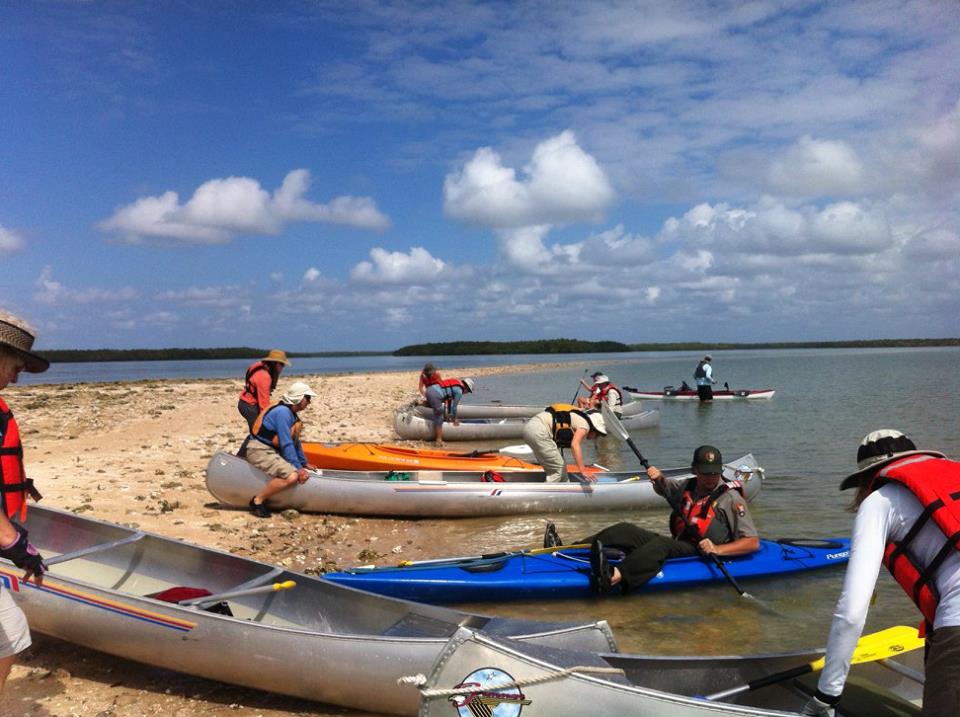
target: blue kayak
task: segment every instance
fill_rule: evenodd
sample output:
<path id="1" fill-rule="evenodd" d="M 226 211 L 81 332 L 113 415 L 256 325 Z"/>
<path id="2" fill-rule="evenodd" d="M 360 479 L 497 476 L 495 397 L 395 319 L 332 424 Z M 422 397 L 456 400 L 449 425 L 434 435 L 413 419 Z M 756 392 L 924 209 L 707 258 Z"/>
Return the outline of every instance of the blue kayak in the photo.
<path id="1" fill-rule="evenodd" d="M 591 596 L 589 548 L 580 547 L 560 547 L 410 563 L 392 567 L 357 567 L 340 572 L 328 573 L 323 577 L 340 584 L 388 596 L 430 603 L 580 598 Z M 844 564 L 849 560 L 849 539 L 838 538 L 826 540 L 761 540 L 761 549 L 750 555 L 723 559 L 726 568 L 735 580 L 770 577 Z M 686 588 L 727 580 L 722 572 L 711 560 L 699 557 L 670 559 L 642 591 L 672 588 Z M 623 554 L 614 554 L 609 560 L 615 566 Z"/>

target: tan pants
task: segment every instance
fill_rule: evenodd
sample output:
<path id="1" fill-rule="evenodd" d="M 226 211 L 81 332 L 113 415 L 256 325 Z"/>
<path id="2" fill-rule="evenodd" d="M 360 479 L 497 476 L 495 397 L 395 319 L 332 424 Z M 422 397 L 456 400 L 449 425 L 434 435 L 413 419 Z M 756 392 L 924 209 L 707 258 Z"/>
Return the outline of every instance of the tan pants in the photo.
<path id="1" fill-rule="evenodd" d="M 247 446 L 246 460 L 252 465 L 265 473 L 272 478 L 287 478 L 292 473 L 296 473 L 297 469 L 280 455 L 277 450 L 255 439 L 251 439 Z"/>
<path id="2" fill-rule="evenodd" d="M 531 447 L 537 460 L 543 468 L 548 482 L 568 482 L 566 463 L 552 435 L 551 431 L 540 418 L 534 417 L 526 422 L 523 433 L 523 440 Z"/>

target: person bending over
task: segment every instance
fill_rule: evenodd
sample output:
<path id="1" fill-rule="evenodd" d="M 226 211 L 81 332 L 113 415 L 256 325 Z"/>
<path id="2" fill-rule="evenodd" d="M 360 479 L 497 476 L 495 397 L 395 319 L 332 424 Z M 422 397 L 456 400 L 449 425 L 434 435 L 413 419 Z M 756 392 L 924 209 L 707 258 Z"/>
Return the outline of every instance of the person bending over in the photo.
<path id="1" fill-rule="evenodd" d="M 583 458 L 582 440 L 608 434 L 604 420 L 599 411 L 593 410 L 586 411 L 567 404 L 554 404 L 531 418 L 524 424 L 523 439 L 531 448 L 537 460 L 543 468 L 548 482 L 568 481 L 567 468 L 561 449 L 570 448 L 579 473 L 588 481 L 595 481 L 597 477 L 587 474 Z"/>

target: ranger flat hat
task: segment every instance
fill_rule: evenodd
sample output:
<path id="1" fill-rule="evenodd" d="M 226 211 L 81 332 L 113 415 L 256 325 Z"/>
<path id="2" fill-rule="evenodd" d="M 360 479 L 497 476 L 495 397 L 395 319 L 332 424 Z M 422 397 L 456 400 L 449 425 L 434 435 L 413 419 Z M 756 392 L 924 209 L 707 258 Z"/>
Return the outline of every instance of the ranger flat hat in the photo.
<path id="1" fill-rule="evenodd" d="M 840 490 L 845 490 L 859 485 L 862 480 L 875 471 L 890 463 L 906 456 L 921 454 L 944 458 L 944 454 L 936 451 L 918 450 L 912 440 L 899 431 L 891 429 L 880 429 L 867 434 L 862 441 L 858 449 L 857 459 L 858 470 L 845 478 L 841 483 Z"/>
<path id="2" fill-rule="evenodd" d="M 31 351 L 37 332 L 27 323 L 11 314 L 4 312 L 0 312 L 0 345 L 10 349 L 24 360 L 25 366 L 25 371 L 32 373 L 43 373 L 49 368 L 49 361 Z"/>

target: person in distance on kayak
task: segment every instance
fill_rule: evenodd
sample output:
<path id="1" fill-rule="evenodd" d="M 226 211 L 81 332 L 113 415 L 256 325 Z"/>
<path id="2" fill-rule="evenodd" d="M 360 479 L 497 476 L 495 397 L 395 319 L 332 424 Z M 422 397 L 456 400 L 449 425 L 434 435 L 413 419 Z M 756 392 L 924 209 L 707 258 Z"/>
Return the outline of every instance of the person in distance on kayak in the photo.
<path id="1" fill-rule="evenodd" d="M 300 437 L 302 422 L 298 416 L 310 403 L 315 394 L 306 383 L 297 381 L 293 383 L 278 403 L 260 414 L 251 430 L 245 457 L 251 464 L 266 473 L 271 479 L 261 491 L 250 500 L 249 507 L 254 516 L 263 518 L 268 517 L 272 514 L 265 503 L 271 496 L 298 483 L 304 483 L 308 477 L 308 465 L 302 447 Z"/>
<path id="2" fill-rule="evenodd" d="M 472 393 L 475 385 L 473 378 L 463 378 L 461 379 L 444 379 L 430 385 L 426 388 L 426 400 L 433 412 L 434 439 L 437 444 L 443 444 L 443 423 L 447 416 L 454 425 L 459 425 L 458 417 L 458 406 L 464 393 Z"/>
<path id="3" fill-rule="evenodd" d="M 857 471 L 843 479 L 839 489 L 857 488 L 852 507 L 856 512 L 852 533 L 850 557 L 830 630 L 825 661 L 816 692 L 803 709 L 802 714 L 823 717 L 832 717 L 845 685 L 851 658 L 862 631 L 873 596 L 880 565 L 884 565 L 920 610 L 925 619 L 926 648 L 922 714 L 926 717 L 960 716 L 960 691 L 957 684 L 960 664 L 960 462 L 947 459 L 941 452 L 918 450 L 912 440 L 897 430 L 884 429 L 871 432 L 860 443 L 857 456 Z"/>
<path id="4" fill-rule="evenodd" d="M 546 482 L 562 482 L 568 480 L 567 467 L 561 449 L 570 448 L 579 473 L 588 481 L 596 481 L 596 476 L 587 474 L 582 452 L 582 441 L 588 438 L 594 439 L 607 433 L 603 416 L 597 410 L 583 410 L 569 404 L 553 404 L 531 418 L 524 424 L 523 439 L 532 449 L 536 458 L 546 473 Z"/>
<path id="5" fill-rule="evenodd" d="M 0 398 L 0 503 L 0 556 L 26 572 L 22 580 L 27 581 L 32 577 L 39 586 L 47 569 L 38 551 L 29 543 L 27 530 L 12 520 L 16 515 L 22 523 L 26 516 L 28 495 L 38 501 L 40 496 L 25 473 L 19 429 L 12 412 L 4 400 Z M 50 364 L 47 360 L 31 352 L 36 333 L 29 325 L 11 314 L 0 312 L 0 390 L 17 381 L 18 374 L 23 371 L 38 373 L 46 371 Z M 31 637 L 25 616 L 0 581 L 0 692 L 2 692 L 16 656 L 31 645 Z"/>
<path id="6" fill-rule="evenodd" d="M 621 390 L 602 372 L 592 373 L 593 386 L 588 386 L 581 378 L 581 384 L 590 391 L 588 396 L 577 398 L 578 407 L 584 409 L 600 409 L 602 404 L 606 403 L 618 417 L 622 417 L 623 409 L 623 402 Z"/>
<path id="7" fill-rule="evenodd" d="M 248 423 L 248 428 L 252 429 L 254 423 L 259 415 L 270 406 L 270 397 L 277 384 L 280 375 L 284 367 L 290 364 L 284 351 L 274 349 L 269 351 L 268 355 L 250 365 L 246 371 L 244 388 L 238 400 L 238 410 Z"/>
<path id="8" fill-rule="evenodd" d="M 696 382 L 699 400 L 702 402 L 712 401 L 713 397 L 712 384 L 717 382 L 712 375 L 712 356 L 708 353 L 698 364 L 693 375 Z"/>
<path id="9" fill-rule="evenodd" d="M 671 538 L 625 522 L 616 524 L 577 542 L 591 545 L 591 584 L 595 592 L 602 595 L 617 587 L 625 593 L 638 589 L 658 573 L 667 559 L 708 554 L 723 556 L 747 555 L 760 549 L 759 535 L 748 510 L 740 481 L 724 481 L 722 477 L 723 466 L 720 451 L 713 446 L 703 445 L 695 450 L 691 467 L 694 477 L 684 482 L 666 481 L 659 470 L 652 466 L 646 470 L 656 492 L 665 498 L 674 510 L 670 517 Z M 619 566 L 609 566 L 603 548 L 614 548 L 626 554 Z M 547 524 L 544 547 L 563 544 L 551 522 Z"/>

